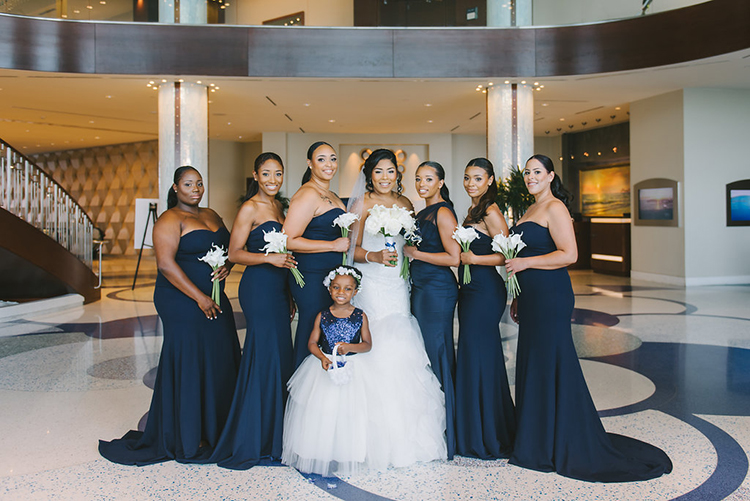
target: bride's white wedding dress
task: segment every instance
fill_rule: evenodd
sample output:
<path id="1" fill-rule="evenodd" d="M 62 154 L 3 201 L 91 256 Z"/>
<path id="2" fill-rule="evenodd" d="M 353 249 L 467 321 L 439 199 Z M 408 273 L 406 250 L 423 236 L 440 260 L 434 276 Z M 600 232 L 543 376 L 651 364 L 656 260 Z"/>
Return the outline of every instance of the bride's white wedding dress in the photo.
<path id="1" fill-rule="evenodd" d="M 444 394 L 438 380 L 432 371 L 418 324 L 410 311 L 410 295 L 406 281 L 400 277 L 403 237 L 397 236 L 399 263 L 394 267 L 386 267 L 378 263 L 355 263 L 363 275 L 361 290 L 351 302 L 366 313 L 372 337 L 372 351 L 359 355 L 360 363 L 368 366 L 367 373 L 371 376 L 365 381 L 367 400 L 367 468 L 378 470 L 446 458 Z M 379 251 L 385 247 L 383 235 L 372 235 L 364 232 L 362 247 L 369 251 Z"/>

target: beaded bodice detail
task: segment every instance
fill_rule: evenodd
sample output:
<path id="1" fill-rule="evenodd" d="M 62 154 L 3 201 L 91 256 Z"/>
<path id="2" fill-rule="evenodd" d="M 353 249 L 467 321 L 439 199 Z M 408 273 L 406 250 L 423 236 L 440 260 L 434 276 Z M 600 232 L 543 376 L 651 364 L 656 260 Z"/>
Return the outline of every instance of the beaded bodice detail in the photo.
<path id="1" fill-rule="evenodd" d="M 363 322 L 363 312 L 360 308 L 355 308 L 351 315 L 345 318 L 339 318 L 334 316 L 329 309 L 324 310 L 321 314 L 320 324 L 322 335 L 319 340 L 319 346 L 324 353 L 328 354 L 332 354 L 332 347 L 341 342 L 355 344 L 361 342 L 361 329 Z"/>

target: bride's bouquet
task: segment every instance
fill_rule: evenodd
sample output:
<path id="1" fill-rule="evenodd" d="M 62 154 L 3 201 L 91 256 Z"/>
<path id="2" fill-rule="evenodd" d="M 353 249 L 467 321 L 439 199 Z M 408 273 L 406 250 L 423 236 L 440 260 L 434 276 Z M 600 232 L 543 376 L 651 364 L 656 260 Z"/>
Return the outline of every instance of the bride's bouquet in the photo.
<path id="1" fill-rule="evenodd" d="M 224 265 L 228 257 L 225 250 L 221 247 L 219 247 L 212 243 L 212 250 L 207 251 L 206 255 L 198 259 L 206 263 L 215 271 L 220 267 Z M 220 305 L 220 281 L 218 280 L 212 279 L 212 288 L 211 299 L 218 305 Z"/>
<path id="2" fill-rule="evenodd" d="M 501 253 L 507 259 L 514 259 L 518 254 L 526 245 L 522 240 L 522 233 L 520 234 L 511 234 L 507 237 L 502 234 L 494 235 L 492 242 L 492 250 Z M 521 292 L 517 278 L 514 273 L 506 279 L 508 291 L 512 298 L 516 298 Z"/>
<path id="3" fill-rule="evenodd" d="M 287 249 L 287 236 L 283 231 L 274 230 L 270 232 L 264 232 L 264 241 L 268 243 L 260 250 L 265 251 L 265 255 L 272 253 L 289 253 Z M 295 267 L 290 269 L 291 272 L 296 282 L 301 289 L 305 285 L 304 278 L 300 271 Z"/>
<path id="4" fill-rule="evenodd" d="M 341 237 L 348 237 L 349 235 L 351 225 L 356 221 L 360 219 L 359 215 L 350 212 L 346 212 L 338 216 L 333 222 L 333 226 L 339 226 L 341 231 Z M 345 251 L 342 258 L 342 265 L 346 264 L 347 257 L 347 253 Z"/>
<path id="5" fill-rule="evenodd" d="M 368 210 L 369 215 L 365 222 L 365 230 L 372 235 L 380 233 L 384 236 L 386 248 L 392 252 L 396 252 L 395 236 L 403 231 L 407 234 L 415 232 L 417 227 L 416 222 L 412 215 L 413 212 L 394 204 L 391 208 L 387 208 L 381 204 L 377 204 Z M 401 274 L 403 278 L 403 267 Z"/>
<path id="6" fill-rule="evenodd" d="M 463 252 L 469 252 L 471 242 L 478 238 L 480 236 L 473 227 L 466 227 L 458 226 L 451 237 L 460 244 Z M 463 284 L 467 284 L 471 282 L 471 276 L 469 264 L 464 265 Z"/>

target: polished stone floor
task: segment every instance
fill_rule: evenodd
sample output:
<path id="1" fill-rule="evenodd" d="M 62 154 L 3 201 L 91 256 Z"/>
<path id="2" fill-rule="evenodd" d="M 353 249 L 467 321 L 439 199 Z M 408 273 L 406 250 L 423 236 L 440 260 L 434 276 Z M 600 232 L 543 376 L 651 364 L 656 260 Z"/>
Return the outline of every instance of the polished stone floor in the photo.
<path id="1" fill-rule="evenodd" d="M 506 461 L 484 461 L 462 458 L 336 480 L 304 475 L 281 465 L 259 466 L 246 472 L 229 471 L 210 465 L 161 464 L 138 468 L 111 464 L 97 455 L 97 439 L 111 439 L 139 426 L 148 407 L 161 342 L 160 327 L 151 298 L 156 273 L 152 257 L 141 263 L 136 290 L 131 290 L 135 260 L 127 258 L 106 258 L 102 301 L 73 310 L 13 320 L 0 326 L 0 499 L 18 500 L 35 499 L 252 499 L 435 500 L 550 499 L 644 500 L 648 499 L 749 500 L 748 457 L 750 450 L 750 285 L 678 288 L 585 272 L 572 272 L 576 297 L 574 336 L 586 378 L 607 430 L 639 438 L 665 449 L 675 464 L 672 474 L 651 481 L 620 484 L 592 484 L 509 466 Z M 502 326 L 509 374 L 513 384 L 516 330 L 505 314 Z M 234 270 L 228 281 L 228 293 L 235 307 L 240 336 L 244 337 L 244 323 L 236 297 L 241 270 Z"/>

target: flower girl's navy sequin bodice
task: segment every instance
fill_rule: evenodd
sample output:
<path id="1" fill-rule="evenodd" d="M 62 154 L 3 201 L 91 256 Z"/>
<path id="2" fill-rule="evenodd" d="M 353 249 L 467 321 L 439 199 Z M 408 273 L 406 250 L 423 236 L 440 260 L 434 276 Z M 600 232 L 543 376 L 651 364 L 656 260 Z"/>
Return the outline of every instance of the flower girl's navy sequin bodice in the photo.
<path id="1" fill-rule="evenodd" d="M 326 354 L 331 355 L 335 344 L 341 342 L 355 344 L 361 342 L 361 330 L 363 322 L 363 313 L 361 309 L 355 308 L 351 315 L 345 318 L 339 318 L 334 316 L 328 308 L 321 313 L 320 327 L 323 335 L 319 339 L 319 348 Z"/>

